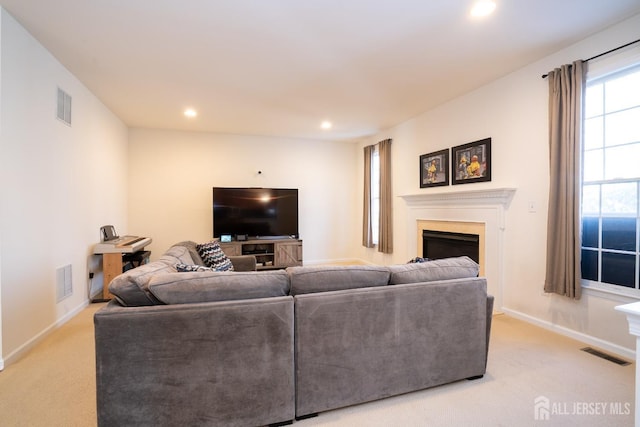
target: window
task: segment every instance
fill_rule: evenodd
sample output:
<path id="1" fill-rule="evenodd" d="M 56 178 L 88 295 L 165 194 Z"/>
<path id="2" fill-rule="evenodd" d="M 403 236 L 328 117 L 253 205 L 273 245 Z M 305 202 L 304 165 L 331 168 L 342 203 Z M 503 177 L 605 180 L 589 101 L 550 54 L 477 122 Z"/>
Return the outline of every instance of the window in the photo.
<path id="1" fill-rule="evenodd" d="M 393 251 L 392 206 L 391 165 L 391 139 L 386 139 L 376 144 L 363 147 L 364 175 L 362 245 L 367 248 L 377 247 L 378 252 L 390 255 Z"/>
<path id="2" fill-rule="evenodd" d="M 640 268 L 640 125 L 640 62 L 634 65 L 605 75 L 588 78 L 585 98 L 583 151 L 582 160 L 582 212 L 581 261 L 582 277 L 585 284 L 640 296 L 639 284 Z"/>
<path id="3" fill-rule="evenodd" d="M 372 241 L 374 245 L 378 245 L 379 239 L 380 204 L 380 151 L 378 145 L 376 145 L 372 153 L 371 160 L 371 204 L 370 209 L 371 215 L 372 237 Z"/>

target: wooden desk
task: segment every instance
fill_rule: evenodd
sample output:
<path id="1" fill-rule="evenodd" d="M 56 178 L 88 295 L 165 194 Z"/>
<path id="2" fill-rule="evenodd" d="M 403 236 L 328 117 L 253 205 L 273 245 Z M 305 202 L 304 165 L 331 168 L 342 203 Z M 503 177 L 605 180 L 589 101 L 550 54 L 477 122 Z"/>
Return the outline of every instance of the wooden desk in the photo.
<path id="1" fill-rule="evenodd" d="M 122 253 L 104 253 L 103 256 L 103 299 L 112 299 L 113 295 L 109 292 L 108 287 L 110 283 L 115 277 L 123 272 Z"/>

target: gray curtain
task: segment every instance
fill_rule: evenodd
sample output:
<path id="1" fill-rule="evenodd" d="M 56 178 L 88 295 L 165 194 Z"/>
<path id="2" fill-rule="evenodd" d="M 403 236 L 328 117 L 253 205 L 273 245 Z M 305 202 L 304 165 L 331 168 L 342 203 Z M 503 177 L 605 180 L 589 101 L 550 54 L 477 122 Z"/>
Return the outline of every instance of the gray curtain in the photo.
<path id="1" fill-rule="evenodd" d="M 581 297 L 580 239 L 581 153 L 582 121 L 585 84 L 586 64 L 580 60 L 570 65 L 565 65 L 548 73 L 549 93 L 549 135 L 550 157 L 550 181 L 547 235 L 547 255 L 546 274 L 544 288 L 545 292 L 555 293 L 576 299 Z"/>
<path id="2" fill-rule="evenodd" d="M 378 251 L 387 254 L 393 253 L 393 234 L 392 213 L 393 207 L 392 190 L 391 151 L 392 139 L 387 139 L 379 143 L 380 166 L 380 210 L 379 233 Z"/>
<path id="3" fill-rule="evenodd" d="M 374 150 L 374 146 L 366 146 L 364 149 L 364 191 L 363 214 L 363 222 L 362 245 L 368 248 L 374 247 L 372 232 L 371 209 L 370 210 L 371 202 L 371 158 Z"/>

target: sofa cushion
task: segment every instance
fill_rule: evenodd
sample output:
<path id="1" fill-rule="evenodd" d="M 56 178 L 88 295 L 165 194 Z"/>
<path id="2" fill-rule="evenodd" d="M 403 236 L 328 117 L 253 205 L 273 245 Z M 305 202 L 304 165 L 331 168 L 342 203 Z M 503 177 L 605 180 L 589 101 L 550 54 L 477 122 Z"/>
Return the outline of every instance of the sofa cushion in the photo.
<path id="1" fill-rule="evenodd" d="M 166 273 L 175 271 L 173 267 L 165 262 L 158 261 L 154 261 L 129 270 L 115 277 L 110 283 L 108 287 L 110 293 L 114 295 L 121 305 L 126 306 L 137 306 L 154 305 L 159 303 L 157 299 L 150 293 L 148 287 L 149 281 L 155 274 Z"/>
<path id="2" fill-rule="evenodd" d="M 479 270 L 479 265 L 467 256 L 463 256 L 429 261 L 421 263 L 401 264 L 389 266 L 391 275 L 389 284 L 397 284 L 414 283 L 453 279 L 474 277 L 478 276 Z"/>
<path id="3" fill-rule="evenodd" d="M 274 270 L 270 271 L 248 272 L 213 271 L 204 272 L 168 273 L 154 276 L 149 283 L 149 290 L 158 300 L 166 304 L 179 304 L 233 300 L 239 300 L 283 296 L 289 295 L 289 281 L 287 273 L 283 270 Z"/>
<path id="4" fill-rule="evenodd" d="M 196 245 L 196 248 L 206 266 L 215 268 L 216 270 L 223 271 L 228 270 L 233 271 L 233 265 L 222 250 L 217 241 L 211 241 L 211 242 Z"/>
<path id="5" fill-rule="evenodd" d="M 218 271 L 213 268 L 202 265 L 201 265 L 179 264 L 177 264 L 174 266 L 178 273 L 179 272 L 195 272 L 214 271 Z"/>
<path id="6" fill-rule="evenodd" d="M 227 256 L 233 265 L 233 271 L 257 271 L 256 261 L 256 257 L 253 255 L 239 255 L 237 256 Z"/>
<path id="7" fill-rule="evenodd" d="M 193 261 L 193 264 L 198 265 L 205 265 L 198 252 L 196 247 L 198 243 L 191 241 L 184 241 L 175 244 L 172 246 L 182 246 L 186 248 L 187 248 Z"/>
<path id="8" fill-rule="evenodd" d="M 291 267 L 287 268 L 291 286 L 291 294 L 295 296 L 299 294 L 343 290 L 368 287 L 385 286 L 388 284 L 390 275 L 389 268 L 382 266 L 356 265 L 351 265 L 347 266 L 305 266 Z"/>
<path id="9" fill-rule="evenodd" d="M 166 252 L 159 257 L 158 261 L 162 262 L 172 267 L 177 263 L 186 264 L 190 264 L 192 265 L 196 263 L 191 256 L 191 254 L 188 248 L 184 246 L 179 245 L 175 245 L 170 247 Z"/>

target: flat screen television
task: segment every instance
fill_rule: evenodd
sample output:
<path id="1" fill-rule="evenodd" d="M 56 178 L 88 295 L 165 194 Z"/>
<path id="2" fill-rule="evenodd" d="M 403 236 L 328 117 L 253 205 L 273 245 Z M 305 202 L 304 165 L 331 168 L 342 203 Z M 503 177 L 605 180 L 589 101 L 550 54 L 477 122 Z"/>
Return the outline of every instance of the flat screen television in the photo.
<path id="1" fill-rule="evenodd" d="M 250 239 L 265 239 L 298 238 L 298 189 L 264 188 L 245 188 L 213 187 L 213 237 L 218 238 L 222 235 L 230 235 L 234 238 L 239 235 L 245 235 Z"/>

